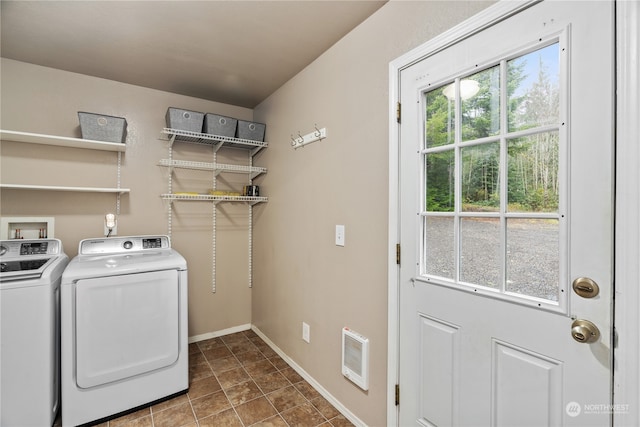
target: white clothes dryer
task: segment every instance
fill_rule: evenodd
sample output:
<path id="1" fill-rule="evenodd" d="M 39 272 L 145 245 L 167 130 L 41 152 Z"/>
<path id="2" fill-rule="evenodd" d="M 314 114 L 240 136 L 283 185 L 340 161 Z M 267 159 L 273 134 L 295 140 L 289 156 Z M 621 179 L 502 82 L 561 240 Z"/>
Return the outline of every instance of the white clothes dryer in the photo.
<path id="1" fill-rule="evenodd" d="M 60 241 L 55 239 L 4 240 L 0 243 L 0 426 L 52 426 L 59 408 L 60 368 L 60 358 L 59 309 L 61 276 L 69 261 Z"/>
<path id="2" fill-rule="evenodd" d="M 62 426 L 74 426 L 109 418 L 153 402 L 186 392 L 188 388 L 187 261 L 171 247 L 169 236 L 132 236 L 81 240 L 77 256 L 71 260 L 62 277 L 61 292 Z"/>

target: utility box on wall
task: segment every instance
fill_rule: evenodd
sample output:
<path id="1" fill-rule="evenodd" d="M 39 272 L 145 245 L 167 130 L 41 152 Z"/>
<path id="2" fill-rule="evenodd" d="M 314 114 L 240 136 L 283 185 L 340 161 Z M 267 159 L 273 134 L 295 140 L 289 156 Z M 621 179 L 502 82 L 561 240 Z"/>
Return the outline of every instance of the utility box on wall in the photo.
<path id="1" fill-rule="evenodd" d="M 54 238 L 54 217 L 0 217 L 0 240 L 23 239 Z"/>

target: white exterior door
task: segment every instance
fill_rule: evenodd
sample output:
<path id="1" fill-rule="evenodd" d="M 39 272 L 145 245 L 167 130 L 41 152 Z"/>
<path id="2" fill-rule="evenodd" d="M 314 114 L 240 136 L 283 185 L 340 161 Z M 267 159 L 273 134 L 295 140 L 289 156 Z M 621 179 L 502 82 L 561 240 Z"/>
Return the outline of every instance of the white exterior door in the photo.
<path id="1" fill-rule="evenodd" d="M 609 425 L 611 418 L 613 239 L 613 205 L 614 5 L 607 1 L 561 2 L 541 2 L 427 57 L 400 71 L 400 96 L 403 120 L 400 126 L 399 231 L 402 254 L 399 281 L 399 340 L 400 426 L 486 426 Z"/>

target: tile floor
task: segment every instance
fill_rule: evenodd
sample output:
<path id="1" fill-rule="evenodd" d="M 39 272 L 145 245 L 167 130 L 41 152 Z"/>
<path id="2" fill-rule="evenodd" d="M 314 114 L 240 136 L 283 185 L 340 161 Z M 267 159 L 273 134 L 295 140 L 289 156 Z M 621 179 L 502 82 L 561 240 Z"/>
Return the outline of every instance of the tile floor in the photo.
<path id="1" fill-rule="evenodd" d="M 300 376 L 257 335 L 251 330 L 190 344 L 190 388 L 188 393 L 99 425 L 101 427 L 198 427 L 221 426 L 308 427 L 319 426 L 324 427 L 353 426 L 350 422 Z"/>

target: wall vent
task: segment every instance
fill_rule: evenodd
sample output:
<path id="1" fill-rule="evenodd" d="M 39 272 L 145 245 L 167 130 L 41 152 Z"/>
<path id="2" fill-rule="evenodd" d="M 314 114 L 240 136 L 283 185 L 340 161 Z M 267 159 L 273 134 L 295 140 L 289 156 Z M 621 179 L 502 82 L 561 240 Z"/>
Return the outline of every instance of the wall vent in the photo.
<path id="1" fill-rule="evenodd" d="M 368 390 L 369 386 L 369 339 L 345 327 L 342 331 L 342 371 L 343 375 L 364 390 Z"/>

